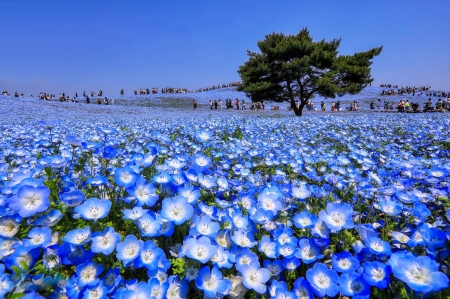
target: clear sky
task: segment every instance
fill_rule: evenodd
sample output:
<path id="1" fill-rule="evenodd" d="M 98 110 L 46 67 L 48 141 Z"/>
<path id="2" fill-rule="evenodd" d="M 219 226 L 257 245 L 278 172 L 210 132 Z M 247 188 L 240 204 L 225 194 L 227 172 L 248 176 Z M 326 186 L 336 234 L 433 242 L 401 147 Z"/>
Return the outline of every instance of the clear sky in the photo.
<path id="1" fill-rule="evenodd" d="M 340 54 L 350 54 L 383 45 L 383 52 L 373 60 L 372 74 L 375 79 L 374 84 L 389 83 L 404 85 L 430 85 L 435 89 L 450 90 L 450 0 L 420 1 L 350 1 L 250 0 L 234 0 L 222 1 L 200 0 L 190 1 L 116 0 L 0 0 L 0 91 L 19 92 L 36 95 L 40 91 L 59 94 L 63 91 L 71 95 L 75 92 L 103 90 L 105 94 L 118 94 L 121 87 L 129 94 L 135 89 L 157 87 L 184 87 L 192 89 L 240 80 L 236 69 L 247 60 L 246 50 L 258 51 L 256 42 L 272 32 L 295 34 L 307 26 L 314 40 L 341 38 Z"/>

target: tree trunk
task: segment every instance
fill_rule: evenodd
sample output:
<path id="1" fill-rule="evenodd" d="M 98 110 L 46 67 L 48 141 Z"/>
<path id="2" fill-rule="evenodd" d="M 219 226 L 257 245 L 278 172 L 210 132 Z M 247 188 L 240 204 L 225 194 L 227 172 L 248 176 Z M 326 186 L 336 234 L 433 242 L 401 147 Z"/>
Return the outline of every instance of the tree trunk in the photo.
<path id="1" fill-rule="evenodd" d="M 305 104 L 302 102 L 300 102 L 300 106 L 297 108 L 295 101 L 295 98 L 293 97 L 291 97 L 291 102 L 290 100 L 291 107 L 294 111 L 295 115 L 301 117 L 302 115 L 302 111 Z"/>

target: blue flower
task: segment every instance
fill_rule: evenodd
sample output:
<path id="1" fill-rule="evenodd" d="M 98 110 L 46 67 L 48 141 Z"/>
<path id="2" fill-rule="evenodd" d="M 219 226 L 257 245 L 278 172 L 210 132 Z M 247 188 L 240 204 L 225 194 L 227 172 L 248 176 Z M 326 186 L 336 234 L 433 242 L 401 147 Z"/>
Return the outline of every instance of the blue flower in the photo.
<path id="1" fill-rule="evenodd" d="M 17 196 L 12 197 L 8 200 L 9 206 L 12 210 L 17 211 L 21 217 L 28 217 L 40 212 L 46 211 L 50 204 L 49 196 L 51 191 L 45 186 L 40 186 L 36 187 L 28 185 L 22 185 L 17 191 Z"/>
<path id="2" fill-rule="evenodd" d="M 159 198 L 159 196 L 156 192 L 156 187 L 152 184 L 146 181 L 143 177 L 139 177 L 136 181 L 135 185 L 128 187 L 127 190 L 129 194 L 137 199 L 137 206 L 146 206 L 150 207 L 154 206 Z"/>
<path id="3" fill-rule="evenodd" d="M 145 241 L 144 245 L 139 254 L 139 258 L 135 260 L 135 265 L 138 267 L 145 267 L 149 270 L 154 270 L 158 268 L 158 264 L 160 261 L 160 257 L 164 256 L 164 254 L 163 250 L 156 245 L 153 241 Z"/>
<path id="4" fill-rule="evenodd" d="M 267 288 L 265 283 L 270 279 L 270 274 L 268 270 L 264 268 L 260 268 L 260 265 L 258 261 L 254 261 L 247 265 L 243 265 L 240 271 L 243 277 L 243 284 L 246 288 L 255 290 L 257 293 L 262 294 L 266 292 Z"/>
<path id="5" fill-rule="evenodd" d="M 115 177 L 115 181 L 117 185 L 126 188 L 131 187 L 136 181 L 138 177 L 138 174 L 129 166 L 124 166 L 126 167 L 116 169 L 114 173 Z"/>
<path id="6" fill-rule="evenodd" d="M 113 230 L 115 229 L 111 227 L 106 227 L 103 232 L 99 232 L 92 234 L 92 238 L 91 251 L 95 253 L 101 253 L 105 255 L 111 254 L 114 249 L 116 245 L 121 239 L 121 235 Z"/>
<path id="7" fill-rule="evenodd" d="M 82 287 L 87 286 L 94 286 L 98 284 L 99 282 L 98 276 L 103 272 L 104 268 L 102 265 L 97 264 L 92 261 L 88 261 L 76 267 L 76 273 L 78 277 L 77 281 L 77 285 L 82 288 Z"/>
<path id="8" fill-rule="evenodd" d="M 37 219 L 34 223 L 34 225 L 38 226 L 42 226 L 51 227 L 57 224 L 59 221 L 63 216 L 63 214 L 58 210 L 51 210 L 46 214 Z"/>
<path id="9" fill-rule="evenodd" d="M 338 203 L 328 203 L 327 206 L 326 211 L 320 211 L 319 218 L 334 232 L 340 231 L 342 228 L 350 229 L 354 227 L 354 224 L 352 218 L 353 210 L 352 206 L 348 204 Z"/>
<path id="10" fill-rule="evenodd" d="M 227 295 L 226 291 L 231 288 L 231 281 L 227 279 L 223 279 L 221 271 L 215 267 L 211 269 L 207 266 L 200 269 L 199 274 L 196 280 L 196 285 L 199 289 L 203 291 L 205 295 L 211 298 L 215 298 L 217 294 L 222 295 Z"/>
<path id="11" fill-rule="evenodd" d="M 347 251 L 343 251 L 343 252 L 333 254 L 332 257 L 332 265 L 335 270 L 342 273 L 350 273 L 356 271 L 360 266 L 358 259 L 357 259 Z"/>
<path id="12" fill-rule="evenodd" d="M 78 228 L 70 231 L 66 233 L 66 235 L 62 240 L 71 244 L 76 245 L 83 245 L 90 241 L 91 239 L 91 232 L 90 227 L 85 227 L 84 229 Z"/>
<path id="13" fill-rule="evenodd" d="M 314 215 L 307 211 L 303 211 L 298 214 L 294 215 L 293 220 L 296 227 L 301 229 L 306 228 L 313 228 L 317 222 L 318 218 L 316 215 Z"/>
<path id="14" fill-rule="evenodd" d="M 294 255 L 297 257 L 301 259 L 305 264 L 309 264 L 319 259 L 321 259 L 325 256 L 321 253 L 321 248 L 315 244 L 315 243 L 314 239 L 308 239 L 304 238 L 304 239 L 299 240 L 299 251 Z"/>
<path id="15" fill-rule="evenodd" d="M 220 229 L 220 224 L 216 222 L 213 222 L 210 216 L 206 215 L 205 215 L 201 217 L 197 216 L 194 217 L 194 227 L 191 231 L 190 235 L 203 235 L 208 237 L 213 238 L 217 235 L 217 233 Z"/>
<path id="16" fill-rule="evenodd" d="M 43 228 L 34 228 L 29 231 L 28 236 L 29 239 L 25 239 L 24 241 L 24 245 L 30 248 L 45 247 L 46 247 L 51 243 L 52 239 L 52 231 L 50 228 L 46 227 L 41 227 Z"/>
<path id="17" fill-rule="evenodd" d="M 77 206 L 83 202 L 85 198 L 85 196 L 83 192 L 79 190 L 74 190 L 60 194 L 60 199 L 66 206 L 73 207 Z"/>
<path id="18" fill-rule="evenodd" d="M 211 245 L 211 241 L 208 237 L 202 236 L 198 240 L 194 238 L 190 238 L 185 241 L 186 252 L 186 256 L 199 261 L 204 264 L 210 260 L 217 252 L 217 248 L 215 245 Z"/>
<path id="19" fill-rule="evenodd" d="M 128 235 L 124 240 L 124 241 L 119 243 L 116 247 L 116 255 L 117 259 L 122 261 L 124 266 L 125 267 L 131 264 L 139 255 L 144 245 L 143 241 L 142 240 L 138 240 L 134 235 Z"/>
<path id="20" fill-rule="evenodd" d="M 392 271 L 390 266 L 378 261 L 372 262 L 367 262 L 363 264 L 364 278 L 367 283 L 378 288 L 383 289 L 387 288 L 389 284 L 390 280 L 390 275 Z"/>
<path id="21" fill-rule="evenodd" d="M 114 147 L 110 146 L 106 146 L 103 151 L 102 156 L 104 159 L 109 160 L 114 159 L 116 157 L 118 152 L 117 151 Z"/>
<path id="22" fill-rule="evenodd" d="M 308 269 L 306 273 L 306 277 L 312 288 L 315 295 L 321 298 L 325 296 L 334 297 L 339 292 L 339 288 L 337 284 L 338 280 L 338 276 L 335 270 L 327 268 L 324 264 L 320 263 L 316 263 L 313 268 Z"/>
<path id="23" fill-rule="evenodd" d="M 366 296 L 370 295 L 370 287 L 368 283 L 364 280 L 361 274 L 357 273 L 343 273 L 339 278 L 339 287 L 340 291 L 343 295 L 350 296 Z"/>
<path id="24" fill-rule="evenodd" d="M 75 212 L 80 214 L 83 219 L 88 220 L 92 220 L 96 221 L 107 216 L 112 205 L 111 201 L 106 199 L 90 198 L 82 204 L 78 206 L 74 209 Z"/>
<path id="25" fill-rule="evenodd" d="M 248 232 L 245 232 L 241 230 L 236 230 L 230 239 L 237 245 L 243 247 L 251 248 L 258 244 L 258 242 L 256 241 L 254 241 L 254 237 L 252 233 Z"/>
<path id="26" fill-rule="evenodd" d="M 145 215 L 137 220 L 137 223 L 142 236 L 151 237 L 157 236 L 159 233 L 160 228 L 161 230 L 161 223 L 150 215 L 151 214 L 145 214 Z"/>
<path id="27" fill-rule="evenodd" d="M 162 201 L 162 205 L 161 216 L 166 219 L 173 222 L 178 225 L 182 224 L 192 217 L 194 209 L 187 201 L 183 196 L 178 196 L 173 198 L 166 198 Z"/>
<path id="28" fill-rule="evenodd" d="M 439 264 L 427 256 L 421 256 L 417 257 L 410 255 L 404 255 L 396 261 L 397 266 L 392 268 L 394 276 L 406 283 L 410 288 L 418 292 L 427 293 L 433 291 L 437 291 L 448 288 L 449 282 L 448 276 L 439 271 Z"/>
<path id="29" fill-rule="evenodd" d="M 272 241 L 269 236 L 263 236 L 260 241 L 259 244 L 258 250 L 261 252 L 262 252 L 269 258 L 276 258 L 277 256 L 277 246 L 275 242 L 272 242 Z"/>
<path id="30" fill-rule="evenodd" d="M 390 255 L 391 253 L 391 247 L 389 243 L 380 239 L 381 238 L 373 237 L 368 237 L 368 238 L 364 240 L 365 245 L 369 248 L 370 251 L 375 254 L 379 254 Z"/>
<path id="31" fill-rule="evenodd" d="M 383 200 L 379 202 L 380 208 L 382 212 L 387 214 L 390 216 L 395 217 L 399 216 L 403 209 L 402 205 L 395 201 L 389 200 Z"/>
<path id="32" fill-rule="evenodd" d="M 309 283 L 305 278 L 301 277 L 294 282 L 293 293 L 295 294 L 296 298 L 309 299 L 314 299 L 314 294 Z"/>

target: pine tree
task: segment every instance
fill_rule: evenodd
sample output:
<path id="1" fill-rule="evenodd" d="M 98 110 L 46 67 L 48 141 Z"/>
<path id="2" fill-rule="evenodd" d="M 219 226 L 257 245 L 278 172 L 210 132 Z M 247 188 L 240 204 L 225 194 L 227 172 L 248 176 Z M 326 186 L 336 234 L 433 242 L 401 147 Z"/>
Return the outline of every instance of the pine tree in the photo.
<path id="1" fill-rule="evenodd" d="M 264 40 L 257 42 L 261 53 L 246 51 L 250 59 L 237 70 L 243 83 L 237 90 L 244 91 L 255 103 L 267 100 L 279 102 L 288 101 L 297 116 L 302 116 L 302 111 L 308 100 L 318 94 L 325 97 L 332 98 L 349 93 L 356 94 L 373 81 L 370 72 L 373 58 L 381 53 L 382 47 L 372 49 L 366 52 L 355 53 L 354 55 L 338 55 L 338 50 L 341 40 L 336 38 L 328 42 L 324 40 L 314 42 L 306 27 L 296 35 L 285 35 L 281 33 L 274 33 L 267 35 Z M 296 100 L 299 100 L 299 106 L 296 105 Z"/>

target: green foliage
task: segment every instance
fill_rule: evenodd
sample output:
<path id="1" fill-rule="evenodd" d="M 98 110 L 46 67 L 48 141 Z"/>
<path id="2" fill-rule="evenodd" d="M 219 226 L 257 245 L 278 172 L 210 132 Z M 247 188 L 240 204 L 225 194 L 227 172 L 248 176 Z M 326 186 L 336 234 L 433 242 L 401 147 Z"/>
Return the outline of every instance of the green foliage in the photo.
<path id="1" fill-rule="evenodd" d="M 232 132 L 232 137 L 237 139 L 242 140 L 244 137 L 243 133 L 240 127 L 237 127 L 233 133 Z"/>
<path id="2" fill-rule="evenodd" d="M 174 258 L 170 260 L 172 265 L 171 269 L 174 275 L 177 275 L 181 278 L 179 279 L 184 279 L 184 278 L 186 274 L 186 267 L 185 260 L 182 258 Z"/>
<path id="3" fill-rule="evenodd" d="M 373 81 L 370 72 L 371 60 L 381 53 L 382 47 L 372 49 L 366 52 L 355 53 L 354 55 L 338 55 L 338 48 L 340 44 L 340 39 L 334 39 L 328 42 L 324 40 L 314 42 L 306 27 L 296 35 L 285 35 L 281 33 L 274 33 L 267 35 L 264 40 L 257 42 L 261 53 L 248 51 L 249 60 L 242 65 L 238 71 L 243 83 L 237 90 L 244 91 L 254 102 L 269 100 L 281 102 L 286 101 L 290 103 L 296 115 L 301 115 L 302 110 L 308 99 L 312 98 L 316 94 L 331 98 L 349 93 L 356 94 Z M 300 100 L 300 106 L 298 110 L 295 104 L 296 99 Z"/>

